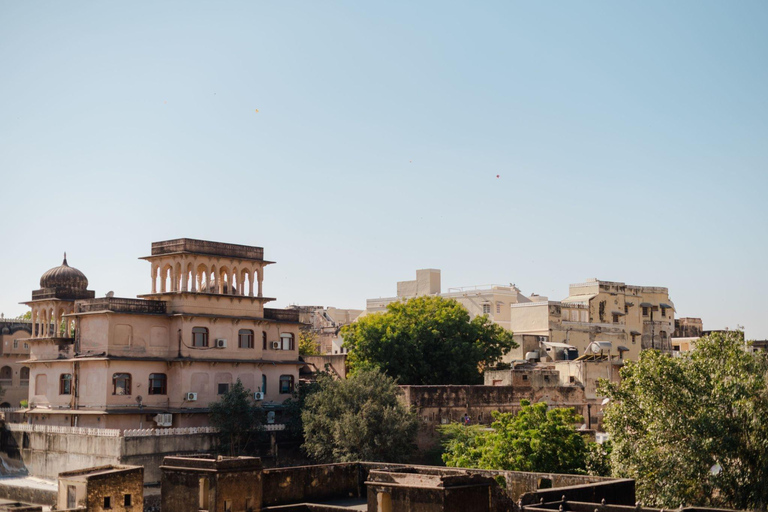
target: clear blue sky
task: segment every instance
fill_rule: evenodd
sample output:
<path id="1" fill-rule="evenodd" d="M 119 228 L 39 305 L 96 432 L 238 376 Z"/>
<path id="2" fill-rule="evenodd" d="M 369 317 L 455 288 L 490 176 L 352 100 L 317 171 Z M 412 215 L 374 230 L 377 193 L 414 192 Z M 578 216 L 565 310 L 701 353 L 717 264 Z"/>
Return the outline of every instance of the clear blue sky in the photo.
<path id="1" fill-rule="evenodd" d="M 746 326 L 749 338 L 768 338 L 768 30 L 768 1 L 533 2 L 325 1 L 255 2 L 0 2 L 0 174 L 2 225 L 0 312 L 19 315 L 44 270 L 59 264 L 66 249 L 70 264 L 85 272 L 98 295 L 134 296 L 149 291 L 149 265 L 136 259 L 149 253 L 151 241 L 190 237 L 264 246 L 267 258 L 279 262 L 266 271 L 265 294 L 278 297 L 277 306 L 294 303 L 363 308 L 366 298 L 395 295 L 395 281 L 411 279 L 416 268 L 442 268 L 443 287 L 514 282 L 525 292 L 563 299 L 570 284 L 592 277 L 669 288 L 679 316 L 702 316 L 706 328 Z"/>

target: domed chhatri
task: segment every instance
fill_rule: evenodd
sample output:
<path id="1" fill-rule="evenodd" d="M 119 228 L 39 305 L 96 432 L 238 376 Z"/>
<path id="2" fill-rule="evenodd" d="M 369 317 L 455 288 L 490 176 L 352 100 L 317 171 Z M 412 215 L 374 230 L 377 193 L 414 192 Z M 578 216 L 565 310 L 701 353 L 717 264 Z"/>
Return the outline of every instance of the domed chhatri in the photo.
<path id="1" fill-rule="evenodd" d="M 84 274 L 79 270 L 68 265 L 66 257 L 66 253 L 64 253 L 64 257 L 62 265 L 51 269 L 45 272 L 40 279 L 40 287 L 44 289 L 59 289 L 63 288 L 73 290 L 86 290 L 88 284 L 88 280 Z"/>

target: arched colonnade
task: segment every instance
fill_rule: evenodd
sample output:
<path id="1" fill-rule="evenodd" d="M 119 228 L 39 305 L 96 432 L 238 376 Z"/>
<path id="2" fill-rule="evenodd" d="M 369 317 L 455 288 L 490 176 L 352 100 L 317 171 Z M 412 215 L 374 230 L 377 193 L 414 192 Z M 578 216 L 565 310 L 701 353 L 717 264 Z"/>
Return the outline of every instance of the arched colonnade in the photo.
<path id="1" fill-rule="evenodd" d="M 262 297 L 263 266 L 230 265 L 204 262 L 200 260 L 193 261 L 171 261 L 152 263 L 151 275 L 152 281 L 152 293 L 186 292 L 201 293 L 209 293 L 255 297 Z"/>

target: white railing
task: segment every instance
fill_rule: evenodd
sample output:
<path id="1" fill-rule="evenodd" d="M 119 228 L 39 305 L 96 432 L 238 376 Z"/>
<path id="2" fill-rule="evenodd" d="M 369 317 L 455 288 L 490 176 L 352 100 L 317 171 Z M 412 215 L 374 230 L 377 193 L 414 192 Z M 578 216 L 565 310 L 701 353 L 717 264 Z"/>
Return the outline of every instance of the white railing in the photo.
<path id="1" fill-rule="evenodd" d="M 181 435 L 217 433 L 218 429 L 211 427 L 187 427 L 185 428 L 167 428 L 135 429 L 127 429 L 123 431 L 123 437 L 143 437 L 160 436 Z"/>
<path id="2" fill-rule="evenodd" d="M 12 431 L 26 432 L 49 433 L 67 434 L 88 435 L 103 437 L 118 437 L 122 434 L 120 429 L 90 428 L 62 426 L 40 425 L 13 423 L 6 423 L 6 427 Z"/>
<path id="3" fill-rule="evenodd" d="M 11 431 L 24 432 L 50 433 L 84 435 L 89 435 L 103 437 L 145 437 L 202 434 L 210 434 L 217 433 L 218 429 L 211 427 L 154 428 L 146 429 L 122 429 L 91 428 L 60 426 L 39 425 L 16 423 L 6 423 L 6 427 Z M 266 424 L 263 429 L 268 432 L 273 432 L 285 430 L 285 424 Z"/>

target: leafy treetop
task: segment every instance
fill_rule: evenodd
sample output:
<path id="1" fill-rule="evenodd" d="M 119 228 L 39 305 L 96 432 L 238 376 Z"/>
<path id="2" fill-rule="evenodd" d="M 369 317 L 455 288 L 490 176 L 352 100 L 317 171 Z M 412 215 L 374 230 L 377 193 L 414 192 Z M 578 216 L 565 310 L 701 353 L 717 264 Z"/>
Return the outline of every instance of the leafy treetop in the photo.
<path id="1" fill-rule="evenodd" d="M 348 361 L 352 373 L 365 368 L 379 368 L 403 385 L 417 385 L 476 384 L 481 382 L 481 369 L 496 364 L 504 354 L 518 345 L 513 341 L 512 334 L 489 320 L 487 316 L 480 316 L 471 320 L 466 309 L 457 301 L 436 296 L 423 296 L 389 304 L 386 312 L 365 316 L 342 328 L 344 344 L 350 355 Z"/>

